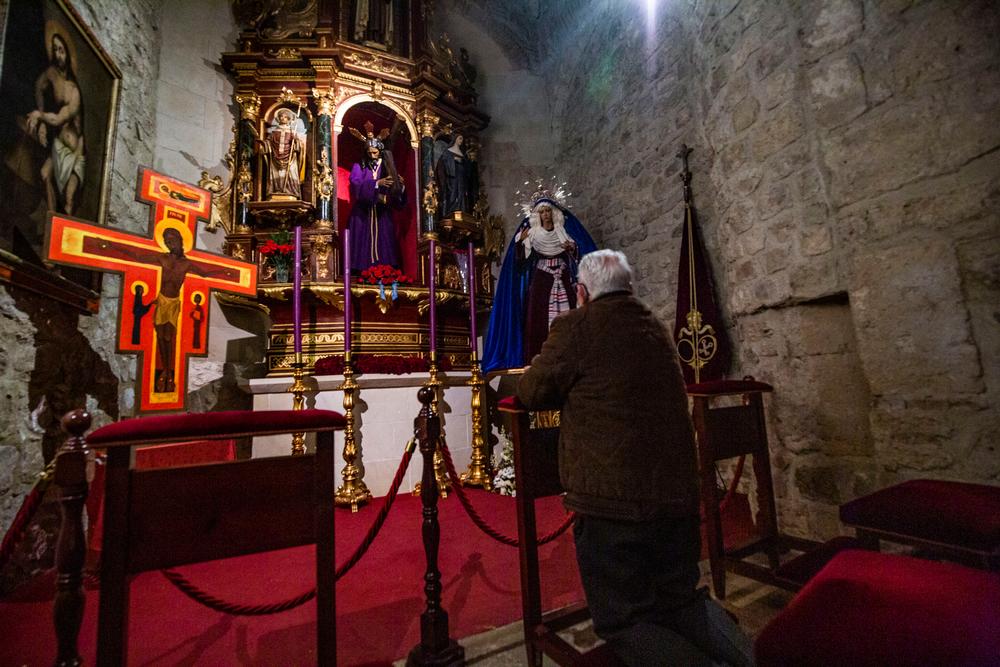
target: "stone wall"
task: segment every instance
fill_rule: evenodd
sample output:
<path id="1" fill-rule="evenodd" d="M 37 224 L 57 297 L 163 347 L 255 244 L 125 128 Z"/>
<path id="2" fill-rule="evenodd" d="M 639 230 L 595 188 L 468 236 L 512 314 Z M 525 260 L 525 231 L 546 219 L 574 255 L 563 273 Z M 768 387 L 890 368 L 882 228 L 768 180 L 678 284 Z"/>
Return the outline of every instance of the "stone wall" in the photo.
<path id="1" fill-rule="evenodd" d="M 63 440 L 58 421 L 65 411 L 86 404 L 99 423 L 131 412 L 135 400 L 130 388 L 136 370 L 133 358 L 115 355 L 119 281 L 114 277 L 105 277 L 100 312 L 92 316 L 83 316 L 49 300 L 15 288 L 0 287 L 0 330 L 4 344 L 0 348 L 0 399 L 3 405 L 0 428 L 0 535 L 5 532 L 46 461 Z M 73 4 L 122 73 L 107 224 L 132 231 L 144 231 L 149 213 L 133 201 L 135 177 L 139 164 L 152 164 L 156 98 L 159 4 L 151 0 L 138 0 L 125 6 L 115 0 L 77 0 Z M 38 531 L 29 550 L 34 558 L 45 559 L 50 535 Z"/>
<path id="2" fill-rule="evenodd" d="M 234 118 L 233 82 L 220 65 L 220 54 L 234 49 L 238 32 L 229 3 L 224 0 L 183 0 L 170 3 L 170 11 L 163 12 L 159 77 L 157 84 L 157 127 L 154 168 L 178 179 L 197 184 L 203 172 L 221 176 L 225 182 L 230 177 L 225 161 L 233 137 Z M 236 386 L 239 378 L 256 371 L 256 364 L 263 359 L 267 322 L 246 312 L 234 312 L 220 307 L 218 300 L 212 297 L 209 311 L 208 356 L 190 358 L 188 379 L 189 410 L 250 409 L 251 397 Z M 208 232 L 201 224 L 196 246 L 214 252 L 222 252 L 225 231 Z"/>
<path id="3" fill-rule="evenodd" d="M 559 146 L 551 167 L 569 175 L 576 197 L 572 207 L 601 245 L 623 249 L 635 263 L 639 294 L 668 321 L 673 319 L 681 214 L 676 149 L 683 142 L 693 147 L 694 192 L 723 310 L 736 348 L 733 375 L 751 374 L 776 385 L 768 412 L 782 522 L 793 532 L 825 537 L 837 532 L 836 504 L 899 479 L 925 476 L 997 483 L 1000 479 L 1000 457 L 996 453 L 1000 292 L 1000 128 L 993 117 L 1000 106 L 1000 11 L 990 2 L 745 1 L 661 3 L 651 25 L 640 4 L 594 0 L 560 31 L 538 72 L 557 93 L 552 129 Z"/>

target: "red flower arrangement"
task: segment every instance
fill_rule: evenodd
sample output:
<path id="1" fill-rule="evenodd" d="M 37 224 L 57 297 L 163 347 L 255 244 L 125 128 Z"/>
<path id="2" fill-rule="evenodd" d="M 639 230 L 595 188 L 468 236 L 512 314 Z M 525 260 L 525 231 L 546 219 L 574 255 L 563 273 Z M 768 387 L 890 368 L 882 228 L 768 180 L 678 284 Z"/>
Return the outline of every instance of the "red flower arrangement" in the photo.
<path id="1" fill-rule="evenodd" d="M 280 280 L 286 280 L 288 271 L 293 260 L 295 249 L 290 233 L 286 230 L 280 230 L 267 239 L 258 249 L 259 254 L 269 260 Z"/>
<path id="2" fill-rule="evenodd" d="M 364 270 L 360 273 L 361 282 L 373 285 L 391 285 L 395 283 L 408 284 L 414 281 L 400 270 L 389 265 L 379 264 Z"/>
<path id="3" fill-rule="evenodd" d="M 425 372 L 429 370 L 429 361 L 421 356 L 365 355 L 356 358 L 354 365 L 355 374 L 388 374 L 399 375 L 413 373 Z M 332 355 L 318 360 L 315 365 L 315 375 L 340 375 L 344 371 L 343 355 Z M 451 369 L 450 358 L 444 357 L 438 363 L 439 370 L 446 371 Z"/>

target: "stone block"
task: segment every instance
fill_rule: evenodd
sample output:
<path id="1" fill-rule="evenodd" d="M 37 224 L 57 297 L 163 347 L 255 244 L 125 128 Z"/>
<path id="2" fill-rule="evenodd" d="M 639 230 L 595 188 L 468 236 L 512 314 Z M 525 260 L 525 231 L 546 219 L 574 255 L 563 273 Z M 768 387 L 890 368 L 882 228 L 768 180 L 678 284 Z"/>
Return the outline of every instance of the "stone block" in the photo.
<path id="1" fill-rule="evenodd" d="M 867 109 L 866 90 L 863 73 L 857 60 L 852 54 L 842 55 L 837 54 L 823 59 L 808 72 L 810 94 L 810 102 L 816 121 L 821 127 L 830 128 L 846 123 L 861 114 Z"/>
<path id="2" fill-rule="evenodd" d="M 973 335 L 983 369 L 988 390 L 994 395 L 1000 390 L 1000 327 L 996 326 L 1000 319 L 1000 237 L 992 236 L 969 241 L 958 246 L 958 256 L 961 273 L 963 290 L 967 298 Z"/>
<path id="3" fill-rule="evenodd" d="M 801 137 L 805 130 L 804 120 L 800 108 L 796 102 L 792 101 L 776 109 L 768 115 L 764 122 L 758 124 L 756 129 L 751 138 L 751 151 L 759 160 L 768 157 Z"/>
<path id="4" fill-rule="evenodd" d="M 841 280 L 839 265 L 833 252 L 827 254 L 811 257 L 806 261 L 800 261 L 790 268 L 790 288 L 792 298 L 797 301 L 806 301 L 818 299 L 830 296 L 844 290 Z"/>
<path id="5" fill-rule="evenodd" d="M 760 105 L 758 101 L 753 97 L 745 97 L 741 102 L 737 103 L 732 112 L 732 125 L 734 133 L 739 133 L 753 125 L 757 118 Z"/>
<path id="6" fill-rule="evenodd" d="M 813 0 L 804 6 L 802 27 L 800 31 L 800 38 L 803 46 L 810 52 L 828 52 L 847 44 L 860 35 L 864 29 L 864 12 L 860 0 Z"/>
<path id="7" fill-rule="evenodd" d="M 761 93 L 760 97 L 766 110 L 770 110 L 787 101 L 793 94 L 796 84 L 796 71 L 790 67 L 785 67 L 772 73 L 761 81 L 760 87 Z"/>
<path id="8" fill-rule="evenodd" d="M 851 269 L 850 294 L 861 357 L 874 394 L 920 397 L 947 396 L 980 393 L 983 389 L 983 375 L 978 353 L 971 335 L 968 309 L 965 304 L 954 248 L 944 240 L 931 238 L 893 247 L 872 248 L 855 256 Z"/>

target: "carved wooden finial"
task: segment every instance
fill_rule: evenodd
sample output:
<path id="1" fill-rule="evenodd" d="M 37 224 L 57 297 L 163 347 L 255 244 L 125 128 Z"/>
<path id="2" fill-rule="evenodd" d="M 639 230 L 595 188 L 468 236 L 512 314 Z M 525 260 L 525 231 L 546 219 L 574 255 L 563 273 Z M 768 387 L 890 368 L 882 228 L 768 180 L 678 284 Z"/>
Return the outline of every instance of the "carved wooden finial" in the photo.
<path id="1" fill-rule="evenodd" d="M 61 424 L 64 431 L 75 438 L 81 438 L 91 426 L 92 420 L 90 413 L 85 409 L 80 408 L 66 413 L 61 420 Z"/>
<path id="2" fill-rule="evenodd" d="M 435 395 L 435 391 L 432 387 L 424 386 L 418 390 L 418 400 L 423 406 L 428 408 L 434 399 Z"/>

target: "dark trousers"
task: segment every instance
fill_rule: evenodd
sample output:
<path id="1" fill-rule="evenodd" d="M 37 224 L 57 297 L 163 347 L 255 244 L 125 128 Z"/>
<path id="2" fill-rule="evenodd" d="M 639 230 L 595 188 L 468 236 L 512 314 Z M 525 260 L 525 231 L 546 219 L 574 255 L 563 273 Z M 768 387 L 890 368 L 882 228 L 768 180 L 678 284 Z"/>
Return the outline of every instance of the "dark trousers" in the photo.
<path id="1" fill-rule="evenodd" d="M 752 644 L 722 608 L 697 587 L 699 577 L 700 533 L 698 517 L 663 518 L 642 522 L 616 521 L 578 514 L 573 528 L 580 573 L 596 631 L 629 666 L 674 665 L 753 665 Z"/>

